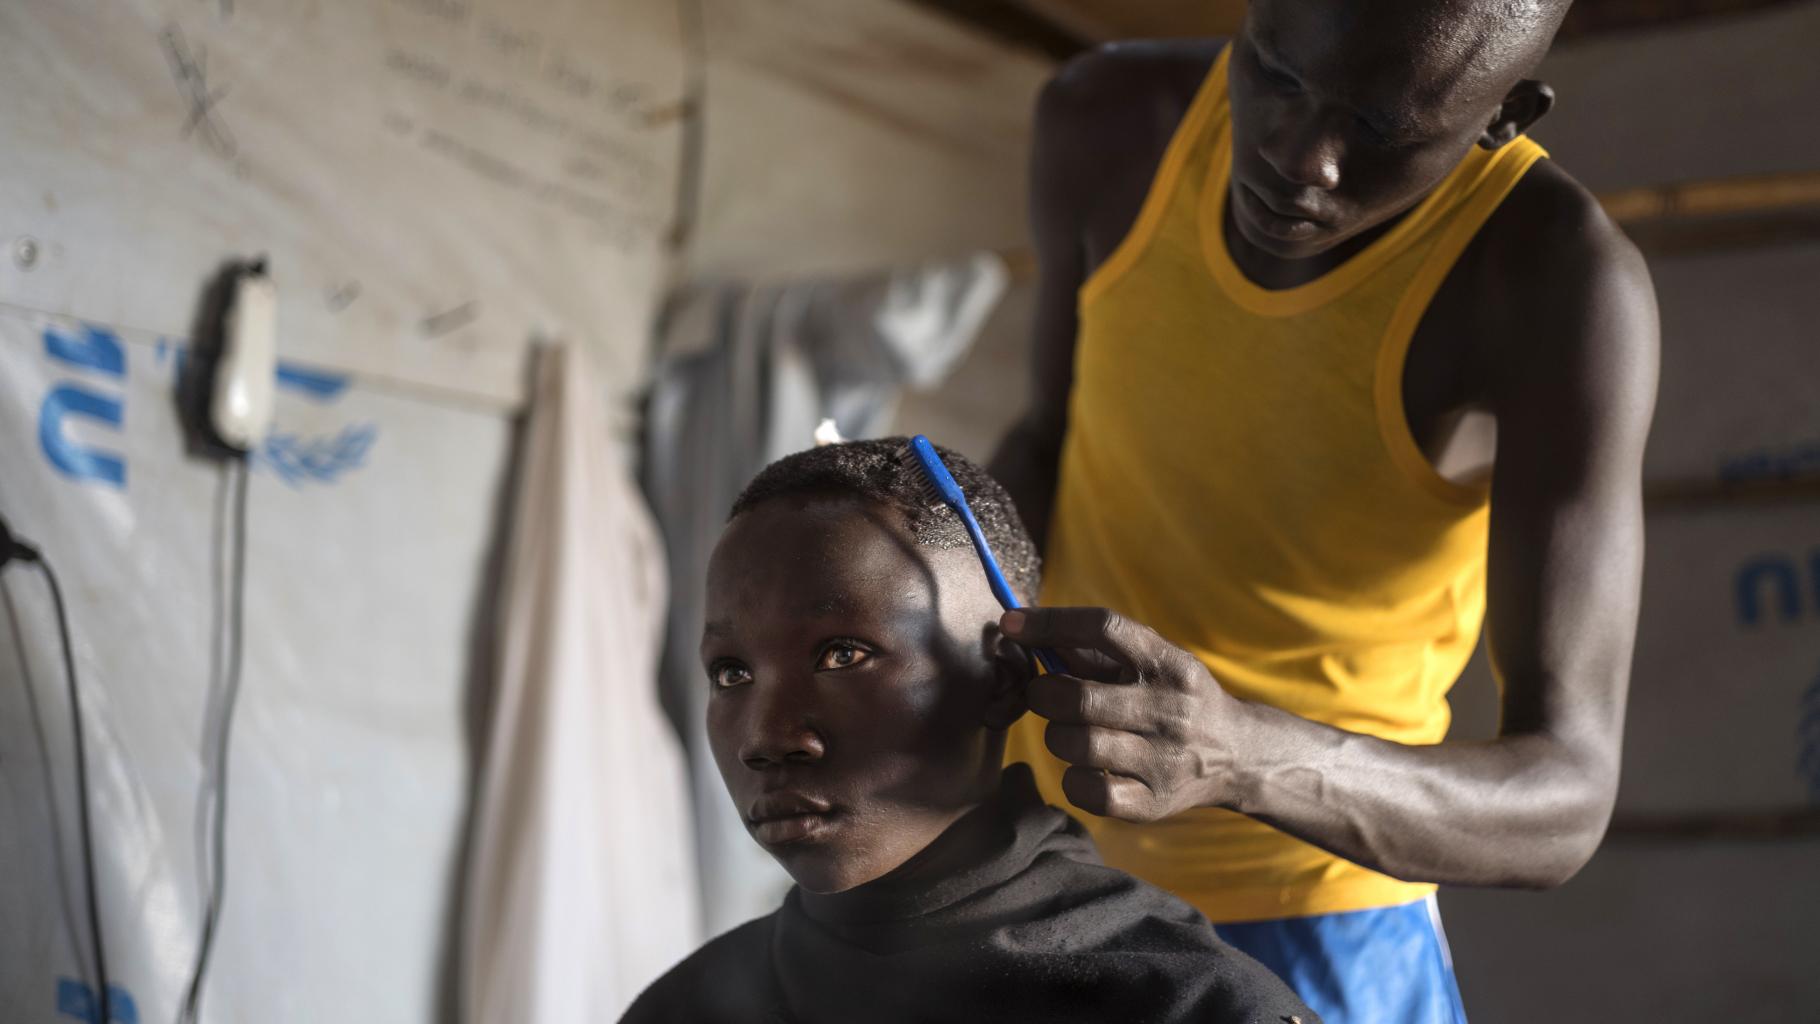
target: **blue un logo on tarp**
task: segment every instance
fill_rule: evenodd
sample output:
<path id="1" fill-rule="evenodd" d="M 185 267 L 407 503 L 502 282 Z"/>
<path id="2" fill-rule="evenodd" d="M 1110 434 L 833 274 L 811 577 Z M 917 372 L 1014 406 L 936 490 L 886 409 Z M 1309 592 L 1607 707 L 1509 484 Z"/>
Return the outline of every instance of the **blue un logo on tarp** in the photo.
<path id="1" fill-rule="evenodd" d="M 70 479 L 126 490 L 129 472 L 125 451 L 105 439 L 125 432 L 127 352 L 118 336 L 105 328 L 85 324 L 74 330 L 48 324 L 43 330 L 43 342 L 47 357 L 71 371 L 73 377 L 53 384 L 40 407 L 38 436 L 42 453 L 52 467 Z M 253 461 L 293 487 L 307 482 L 333 483 L 364 465 L 379 432 L 375 423 L 351 423 L 330 434 L 317 435 L 274 429 L 253 454 Z M 278 389 L 318 402 L 335 402 L 349 389 L 349 376 L 280 362 L 275 373 Z M 182 375 L 185 350 L 160 339 L 156 350 L 160 362 L 174 352 L 176 375 Z"/>
<path id="2" fill-rule="evenodd" d="M 79 334 L 67 333 L 48 325 L 42 335 L 47 356 L 81 373 L 77 379 L 58 383 L 47 393 L 40 410 L 38 435 L 43 453 L 53 467 L 73 479 L 94 481 L 124 490 L 127 470 L 123 455 L 100 445 L 85 445 L 74 440 L 69 427 L 84 420 L 109 432 L 121 432 L 124 422 L 124 394 L 117 389 L 126 376 L 125 351 L 116 335 L 99 327 L 85 326 Z"/>

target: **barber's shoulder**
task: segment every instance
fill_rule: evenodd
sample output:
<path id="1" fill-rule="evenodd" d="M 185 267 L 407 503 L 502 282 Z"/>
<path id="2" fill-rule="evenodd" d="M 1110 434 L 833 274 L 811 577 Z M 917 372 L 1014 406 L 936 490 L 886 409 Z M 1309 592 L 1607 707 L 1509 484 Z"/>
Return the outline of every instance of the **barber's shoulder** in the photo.
<path id="1" fill-rule="evenodd" d="M 1167 40 L 1124 40 L 1099 44 L 1062 62 L 1045 87 L 1044 102 L 1077 103 L 1110 94 L 1120 94 L 1126 99 L 1159 89 L 1169 89 L 1186 77 L 1192 89 L 1225 46 L 1224 39 L 1175 39 Z"/>
<path id="2" fill-rule="evenodd" d="M 1112 183 L 1132 176 L 1147 175 L 1225 42 L 1210 40 L 1125 41 L 1103 44 L 1065 61 L 1043 88 L 1036 103 L 1031 183 L 1040 217 L 1076 216 Z"/>
<path id="3" fill-rule="evenodd" d="M 1506 343 L 1490 357 L 1527 363 L 1552 362 L 1566 370 L 1592 370 L 1611 383 L 1630 374 L 1619 366 L 1634 366 L 1639 374 L 1653 365 L 1657 336 L 1654 290 L 1643 254 L 1604 210 L 1597 197 L 1552 160 L 1541 160 L 1525 175 L 1483 229 L 1478 282 L 1484 323 L 1506 325 Z"/>
<path id="4" fill-rule="evenodd" d="M 1187 40 L 1121 41 L 1101 44 L 1065 61 L 1041 90 L 1036 115 L 1037 132 L 1066 135 L 1093 134 L 1131 125 L 1133 114 L 1147 106 L 1190 100 L 1226 42 L 1220 39 L 1191 39 Z"/>
<path id="5" fill-rule="evenodd" d="M 1639 250 L 1603 209 L 1597 197 L 1552 160 L 1542 159 L 1521 179 L 1482 230 L 1486 279 L 1505 282 L 1513 288 L 1510 298 L 1519 304 L 1560 295 L 1562 285 L 1577 285 L 1570 292 L 1584 291 L 1587 284 L 1604 287 L 1647 283 L 1647 271 Z"/>
<path id="6" fill-rule="evenodd" d="M 1618 257 L 1634 248 L 1602 206 L 1597 197 L 1555 161 L 1543 157 L 1518 181 L 1492 221 L 1514 239 L 1526 238 L 1575 257 L 1606 259 Z"/>

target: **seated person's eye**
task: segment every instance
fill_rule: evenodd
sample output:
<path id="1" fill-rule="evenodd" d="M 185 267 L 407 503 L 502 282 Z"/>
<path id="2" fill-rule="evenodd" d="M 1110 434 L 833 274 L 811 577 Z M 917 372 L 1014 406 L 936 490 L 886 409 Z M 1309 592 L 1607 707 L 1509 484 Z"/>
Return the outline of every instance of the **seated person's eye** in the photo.
<path id="1" fill-rule="evenodd" d="M 750 671 L 743 665 L 735 661 L 721 660 L 709 665 L 708 672 L 712 684 L 719 688 L 730 688 L 750 683 L 752 679 Z"/>
<path id="2" fill-rule="evenodd" d="M 847 641 L 835 641 L 828 644 L 823 650 L 816 668 L 817 671 L 848 668 L 861 663 L 871 657 L 871 652 L 853 642 Z"/>

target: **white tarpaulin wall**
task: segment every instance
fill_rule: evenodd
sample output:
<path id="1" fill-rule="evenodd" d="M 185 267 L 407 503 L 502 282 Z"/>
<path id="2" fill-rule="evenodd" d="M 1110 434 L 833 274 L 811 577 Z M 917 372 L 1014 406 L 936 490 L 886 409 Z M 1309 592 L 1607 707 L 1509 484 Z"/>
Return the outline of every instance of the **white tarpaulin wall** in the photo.
<path id="1" fill-rule="evenodd" d="M 344 377 L 312 373 L 279 390 L 279 427 L 299 459 L 261 457 L 250 476 L 245 671 L 235 724 L 227 834 L 227 896 L 204 1009 L 207 1021 L 421 1021 L 436 1004 L 467 801 L 470 635 L 482 622 L 480 580 L 495 525 L 491 501 L 508 458 L 509 422 L 349 387 Z M 64 582 L 83 687 L 100 888 L 111 976 L 147 1022 L 173 1019 L 196 947 L 200 914 L 198 820 L 212 627 L 220 590 L 213 577 L 220 469 L 184 459 L 172 396 L 175 346 L 157 339 L 6 311 L 0 330 L 0 504 L 16 531 L 38 542 Z M 5 578 L 25 648 L 0 620 L 0 936 L 0 1001 L 6 1021 L 58 1020 L 60 981 L 88 979 L 80 879 L 67 707 L 49 594 L 32 572 L 14 565 Z"/>
<path id="2" fill-rule="evenodd" d="M 682 59 L 675 8 L 665 0 L 331 0 L 302 4 L 279 0 L 72 1 L 0 5 L 0 516 L 41 546 L 64 580 L 83 683 L 101 891 L 118 1020 L 171 1021 L 195 952 L 200 915 L 198 805 L 213 626 L 220 470 L 184 456 L 171 394 L 180 352 L 206 281 L 226 259 L 266 254 L 278 285 L 280 381 L 276 436 L 251 469 L 244 680 L 234 730 L 227 836 L 227 897 L 204 1003 L 204 1021 L 426 1021 L 452 1011 L 453 913 L 476 737 L 472 676 L 486 659 L 473 638 L 490 627 L 483 591 L 528 343 L 537 336 L 569 337 L 591 348 L 617 400 L 638 386 L 673 201 Z M 4 579 L 18 628 L 0 604 L 0 1021 L 79 1020 L 87 958 L 67 710 L 49 594 L 29 567 L 8 566 Z"/>
<path id="3" fill-rule="evenodd" d="M 606 378 L 630 390 L 639 378 L 650 315 L 663 284 L 662 241 L 672 214 L 684 67 L 673 0 L 63 0 L 0 4 L 0 230 L 10 251 L 0 263 L 0 302 L 179 336 L 188 333 L 203 279 L 227 258 L 268 254 L 278 282 L 281 355 L 466 396 L 515 401 L 524 391 L 524 347 L 536 335 L 575 339 L 592 348 Z"/>

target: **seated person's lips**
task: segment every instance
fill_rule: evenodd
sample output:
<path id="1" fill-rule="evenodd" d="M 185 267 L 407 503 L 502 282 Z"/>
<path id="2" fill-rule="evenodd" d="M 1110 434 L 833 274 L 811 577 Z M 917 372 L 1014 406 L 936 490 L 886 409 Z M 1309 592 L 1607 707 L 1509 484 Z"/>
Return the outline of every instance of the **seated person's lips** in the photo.
<path id="1" fill-rule="evenodd" d="M 835 817 L 832 811 L 798 814 L 752 821 L 752 833 L 758 841 L 767 845 L 777 845 L 813 839 L 831 828 Z"/>
<path id="2" fill-rule="evenodd" d="M 835 808 L 825 801 L 794 792 L 784 791 L 767 794 L 753 803 L 746 816 L 755 838 L 762 843 L 772 845 L 808 839 L 825 830 L 835 815 Z"/>

